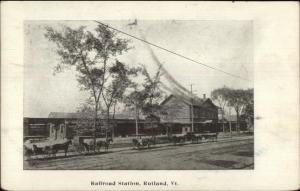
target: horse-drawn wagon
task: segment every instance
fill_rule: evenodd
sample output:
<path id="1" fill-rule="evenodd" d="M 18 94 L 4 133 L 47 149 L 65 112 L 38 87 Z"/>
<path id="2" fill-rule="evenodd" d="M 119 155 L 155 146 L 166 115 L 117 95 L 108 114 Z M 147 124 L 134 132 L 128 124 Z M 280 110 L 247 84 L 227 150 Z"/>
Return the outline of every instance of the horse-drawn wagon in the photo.
<path id="1" fill-rule="evenodd" d="M 97 137 L 95 141 L 93 136 L 75 136 L 73 140 L 75 149 L 77 150 L 77 152 L 81 153 L 85 151 L 85 152 L 89 152 L 93 150 L 100 152 L 100 150 L 103 146 L 106 152 L 107 151 L 108 151 L 109 146 L 113 140 L 112 138 L 108 137 L 107 138 L 103 137 Z"/>
<path id="2" fill-rule="evenodd" d="M 68 151 L 69 145 L 73 143 L 72 142 L 70 139 L 63 139 L 57 140 L 47 139 L 39 140 L 29 139 L 24 142 L 24 151 L 25 156 L 30 157 L 33 155 L 55 156 L 59 152 L 57 151 L 63 150 L 66 156 Z"/>
<path id="3" fill-rule="evenodd" d="M 133 135 L 136 137 L 132 139 L 133 144 L 135 148 L 139 149 L 141 147 L 145 147 L 150 148 L 151 145 L 155 145 L 156 143 L 156 138 L 155 136 L 151 136 L 144 134 L 140 134 L 136 135 Z"/>
<path id="4" fill-rule="evenodd" d="M 192 141 L 192 143 L 199 143 L 199 139 L 202 142 L 206 140 L 207 141 L 211 140 L 212 141 L 217 141 L 218 133 L 213 133 L 209 132 L 201 133 L 188 132 L 186 135 L 186 137 L 188 141 Z"/>
<path id="5" fill-rule="evenodd" d="M 170 141 L 175 145 L 178 143 L 183 143 L 187 141 L 187 137 L 185 133 L 180 133 L 182 134 L 172 134 L 169 138 Z"/>

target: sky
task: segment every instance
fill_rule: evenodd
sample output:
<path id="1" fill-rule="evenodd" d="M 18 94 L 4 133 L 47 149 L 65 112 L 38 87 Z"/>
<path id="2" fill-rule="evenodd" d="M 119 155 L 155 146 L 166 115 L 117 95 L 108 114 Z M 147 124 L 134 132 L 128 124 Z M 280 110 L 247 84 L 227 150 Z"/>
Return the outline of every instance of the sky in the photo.
<path id="1" fill-rule="evenodd" d="M 128 25 L 133 20 L 104 20 L 103 22 L 113 27 L 140 38 L 144 38 L 150 42 L 209 66 L 220 69 L 229 73 L 249 80 L 243 80 L 200 65 L 154 47 L 151 48 L 166 70 L 183 86 L 190 90 L 190 84 L 193 84 L 193 92 L 200 97 L 204 94 L 209 97 L 212 90 L 225 86 L 233 88 L 253 88 L 253 28 L 251 21 L 193 20 L 138 20 L 137 25 L 133 26 Z M 80 91 L 76 77 L 76 71 L 72 69 L 53 75 L 53 68 L 59 63 L 59 59 L 55 51 L 56 45 L 44 38 L 45 26 L 50 26 L 59 30 L 65 25 L 72 27 L 86 26 L 88 30 L 93 30 L 98 25 L 93 21 L 25 21 L 24 40 L 25 44 L 24 51 L 24 117 L 47 117 L 50 112 L 75 112 L 80 104 L 84 102 L 88 96 L 87 92 Z M 131 40 L 130 44 L 133 48 L 126 53 L 118 57 L 118 60 L 132 66 L 139 64 L 145 64 L 152 74 L 158 68 L 150 53 L 148 46 L 144 43 L 127 36 L 119 34 L 120 37 L 126 38 Z M 167 83 L 166 78 L 162 77 L 162 80 Z"/>

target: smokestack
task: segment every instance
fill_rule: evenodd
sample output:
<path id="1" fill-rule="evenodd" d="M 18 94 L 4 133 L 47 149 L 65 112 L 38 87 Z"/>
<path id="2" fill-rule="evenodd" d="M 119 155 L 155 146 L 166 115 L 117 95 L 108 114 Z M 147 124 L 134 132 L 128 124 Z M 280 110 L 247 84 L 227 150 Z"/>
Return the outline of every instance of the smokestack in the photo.
<path id="1" fill-rule="evenodd" d="M 206 99 L 206 94 L 203 94 L 203 99 Z"/>

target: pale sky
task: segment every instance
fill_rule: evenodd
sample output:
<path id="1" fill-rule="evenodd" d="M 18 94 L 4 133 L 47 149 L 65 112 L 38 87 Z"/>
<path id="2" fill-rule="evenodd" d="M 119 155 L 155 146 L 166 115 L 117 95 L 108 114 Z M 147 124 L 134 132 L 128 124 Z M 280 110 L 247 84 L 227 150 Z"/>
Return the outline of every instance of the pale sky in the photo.
<path id="1" fill-rule="evenodd" d="M 116 28 L 138 37 L 145 36 L 148 41 L 185 56 L 205 64 L 248 79 L 249 81 L 242 80 L 205 67 L 179 57 L 159 49 L 152 48 L 156 55 L 173 77 L 189 90 L 191 83 L 196 94 L 201 97 L 204 93 L 209 97 L 212 90 L 218 88 L 225 86 L 236 88 L 253 88 L 253 30 L 251 21 L 218 21 L 210 20 L 202 21 L 192 20 L 188 21 L 174 20 L 154 20 L 148 21 L 138 20 L 137 26 L 130 27 L 126 25 L 132 21 L 126 20 L 121 21 L 101 21 Z M 72 27 L 77 27 L 82 25 L 87 26 L 87 29 L 92 30 L 98 25 L 92 21 L 29 21 L 25 22 L 24 79 L 24 117 L 47 117 L 50 112 L 75 112 L 77 107 L 88 97 L 88 94 L 79 90 L 75 75 L 77 71 L 71 70 L 53 75 L 53 69 L 59 61 L 55 51 L 55 45 L 44 37 L 45 32 L 44 27 L 48 25 L 60 30 L 62 24 Z M 142 42 L 132 39 L 131 45 L 135 48 L 117 58 L 122 62 L 132 65 L 140 64 L 145 64 L 150 71 L 154 71 L 157 68 L 146 45 Z M 131 38 L 124 35 L 119 36 L 131 39 Z"/>

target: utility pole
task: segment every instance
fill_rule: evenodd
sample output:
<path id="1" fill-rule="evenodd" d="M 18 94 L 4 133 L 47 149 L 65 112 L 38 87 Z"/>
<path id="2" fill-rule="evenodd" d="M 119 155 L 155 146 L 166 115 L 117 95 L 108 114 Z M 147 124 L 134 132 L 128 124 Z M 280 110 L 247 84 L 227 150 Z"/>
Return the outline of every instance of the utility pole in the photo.
<path id="1" fill-rule="evenodd" d="M 231 114 L 231 108 L 229 108 L 229 123 L 230 135 L 231 139 L 232 137 L 232 131 L 230 118 Z"/>
<path id="2" fill-rule="evenodd" d="M 136 116 L 135 120 L 136 126 L 136 136 L 138 136 L 138 111 L 136 103 L 135 105 L 135 109 L 136 115 L 134 116 Z"/>
<path id="3" fill-rule="evenodd" d="M 192 132 L 194 132 L 194 117 L 193 102 L 193 94 L 192 83 L 191 85 L 191 124 Z"/>

